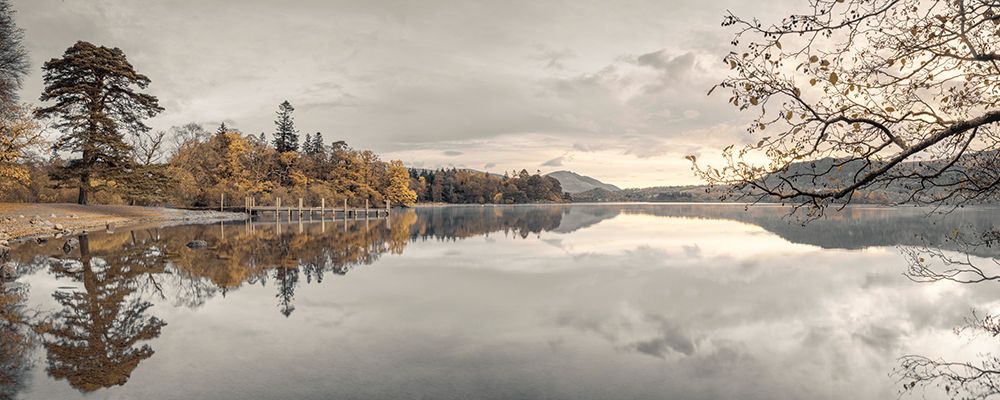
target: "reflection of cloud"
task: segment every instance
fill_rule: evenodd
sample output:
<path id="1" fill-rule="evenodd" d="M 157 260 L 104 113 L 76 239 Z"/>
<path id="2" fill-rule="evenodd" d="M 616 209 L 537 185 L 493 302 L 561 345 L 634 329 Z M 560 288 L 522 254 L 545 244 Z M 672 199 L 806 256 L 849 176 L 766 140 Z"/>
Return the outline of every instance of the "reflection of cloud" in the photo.
<path id="1" fill-rule="evenodd" d="M 484 169 L 490 169 L 496 167 L 496 163 L 491 162 L 484 164 Z"/>
<path id="2" fill-rule="evenodd" d="M 541 239 L 541 241 L 552 246 L 560 249 L 564 249 L 563 245 L 562 244 L 562 239 L 556 238 L 552 238 L 554 239 Z"/>
<path id="3" fill-rule="evenodd" d="M 445 150 L 447 151 L 443 151 L 442 153 L 447 156 L 458 156 L 464 154 L 462 151 L 450 150 Z"/>
<path id="4" fill-rule="evenodd" d="M 868 346 L 883 352 L 889 352 L 897 348 L 902 334 L 899 330 L 877 325 L 871 324 L 859 331 L 854 333 L 853 337 Z"/>
<path id="5" fill-rule="evenodd" d="M 683 245 L 682 248 L 686 256 L 690 258 L 701 258 L 702 252 L 700 247 L 696 243 L 692 245 Z"/>
<path id="6" fill-rule="evenodd" d="M 661 318 L 652 318 L 660 323 L 660 336 L 652 339 L 636 341 L 632 345 L 637 352 L 661 358 L 666 358 L 666 356 L 672 353 L 678 353 L 690 356 L 695 352 L 695 343 L 689 336 L 680 331 L 680 329 L 669 321 Z"/>
<path id="7" fill-rule="evenodd" d="M 662 316 L 635 310 L 626 304 L 603 315 L 578 315 L 566 311 L 556 318 L 556 323 L 561 326 L 571 327 L 582 332 L 595 334 L 612 343 L 616 349 L 648 355 L 664 359 L 673 354 L 692 356 L 697 348 L 696 341 L 677 324 Z"/>

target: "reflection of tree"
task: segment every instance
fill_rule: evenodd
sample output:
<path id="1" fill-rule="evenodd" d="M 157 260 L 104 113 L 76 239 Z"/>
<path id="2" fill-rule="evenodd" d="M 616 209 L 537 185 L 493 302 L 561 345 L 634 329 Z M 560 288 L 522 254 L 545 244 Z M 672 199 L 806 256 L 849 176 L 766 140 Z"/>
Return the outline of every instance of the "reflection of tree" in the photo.
<path id="1" fill-rule="evenodd" d="M 276 296 L 279 300 L 280 311 L 285 317 L 289 317 L 295 309 L 293 302 L 295 288 L 298 282 L 298 268 L 278 268 L 276 274 L 276 279 L 278 287 L 278 293 Z"/>
<path id="2" fill-rule="evenodd" d="M 485 207 L 468 206 L 464 207 L 442 208 L 438 207 L 422 210 L 413 233 L 413 237 L 447 239 L 455 239 L 482 235 L 500 231 L 514 234 L 523 238 L 529 235 L 559 228 L 563 213 L 569 208 L 556 206 L 498 207 L 489 206 Z"/>
<path id="3" fill-rule="evenodd" d="M 135 295 L 139 285 L 138 281 L 147 275 L 163 272 L 163 264 L 143 246 L 126 246 L 108 258 L 92 257 L 88 237 L 79 236 L 82 270 L 77 272 L 65 270 L 59 272 L 71 275 L 83 283 L 84 291 L 57 291 L 52 295 L 64 308 L 52 316 L 53 326 L 46 336 L 45 347 L 47 351 L 48 373 L 56 379 L 66 379 L 74 388 L 89 393 L 100 388 L 124 384 L 141 361 L 151 357 L 155 351 L 147 344 L 138 343 L 158 337 L 165 322 L 157 318 L 144 315 L 152 304 Z"/>
<path id="4" fill-rule="evenodd" d="M 997 269 L 1000 261 L 997 257 L 975 257 L 971 254 L 990 254 L 1000 239 L 1000 233 L 991 229 L 972 228 L 953 229 L 942 242 L 901 248 L 907 262 L 906 276 L 916 282 L 950 281 L 969 284 L 1000 280 Z M 956 362 L 919 355 L 907 355 L 900 358 L 900 364 L 896 372 L 902 383 L 904 392 L 933 387 L 942 388 L 946 394 L 954 398 L 973 399 L 984 399 L 1000 394 L 1000 357 L 986 354 L 977 362 Z M 958 336 L 986 336 L 996 338 L 1000 333 L 1000 317 L 993 315 L 980 316 L 974 312 L 964 325 L 954 330 Z"/>
<path id="5" fill-rule="evenodd" d="M 30 358 L 30 353 L 34 343 L 28 316 L 25 315 L 24 304 L 27 293 L 26 287 L 12 282 L 5 282 L 0 277 L 0 398 L 15 398 L 17 393 L 24 388 L 25 378 L 32 365 Z"/>
<path id="6" fill-rule="evenodd" d="M 344 275 L 359 266 L 372 264 L 385 254 L 400 254 L 411 241 L 428 239 L 451 240 L 496 232 L 508 232 L 521 237 L 557 228 L 566 207 L 469 207 L 396 210 L 389 220 L 316 220 L 305 224 L 302 234 L 296 229 L 278 228 L 271 222 L 259 222 L 252 226 L 221 228 L 217 225 L 194 225 L 155 230 L 126 231 L 99 236 L 99 240 L 85 238 L 87 255 L 78 260 L 69 257 L 51 265 L 55 275 L 84 281 L 86 293 L 57 292 L 55 296 L 65 308 L 59 315 L 63 319 L 74 316 L 70 321 L 94 319 L 80 307 L 98 307 L 112 300 L 112 294 L 132 301 L 122 306 L 132 307 L 141 314 L 148 309 L 148 303 L 136 300 L 150 295 L 171 300 L 174 304 L 197 307 L 219 293 L 223 294 L 247 284 L 274 282 L 281 313 L 287 316 L 294 311 L 294 295 L 296 286 L 302 283 L 322 282 L 326 274 Z M 210 249 L 194 250 L 185 247 L 186 243 L 196 239 L 210 243 Z M 36 252 L 60 253 L 61 243 L 51 241 Z M 32 259 L 31 264 L 50 264 L 50 257 Z M 106 323 L 106 317 L 93 320 Z M 123 310 L 119 318 L 129 316 Z"/>
<path id="7" fill-rule="evenodd" d="M 919 355 L 908 355 L 900 358 L 900 366 L 896 372 L 902 382 L 904 390 L 909 391 L 935 386 L 944 389 L 946 393 L 953 398 L 970 399 L 984 399 L 1000 394 L 1000 357 L 988 355 L 977 363 L 967 362 L 950 362 Z M 972 318 L 968 319 L 966 325 L 956 330 L 956 334 L 987 335 L 994 337 L 1000 334 L 1000 320 L 997 316 L 987 315 L 979 318 L 974 312 Z"/>
<path id="8" fill-rule="evenodd" d="M 1000 232 L 990 229 L 982 231 L 955 229 L 945 238 L 946 243 L 942 245 L 927 245 L 902 248 L 908 262 L 908 267 L 906 274 L 910 279 L 921 282 L 929 282 L 947 280 L 963 283 L 974 283 L 1000 280 L 1000 260 L 993 258 L 986 260 L 972 256 L 972 254 L 988 254 L 988 250 L 1000 245 Z M 946 247 L 951 250 L 941 250 Z"/>

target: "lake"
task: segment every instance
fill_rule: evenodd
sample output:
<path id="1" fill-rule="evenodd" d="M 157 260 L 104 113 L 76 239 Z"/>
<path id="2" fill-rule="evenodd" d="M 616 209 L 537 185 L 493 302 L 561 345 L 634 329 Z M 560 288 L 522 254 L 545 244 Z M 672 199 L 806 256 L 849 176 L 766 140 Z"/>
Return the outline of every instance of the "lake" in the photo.
<path id="1" fill-rule="evenodd" d="M 938 216 L 923 208 L 850 207 L 804 226 L 781 206 L 666 204 L 429 207 L 394 211 L 390 219 L 336 220 L 313 218 L 118 230 L 14 245 L 9 266 L 17 271 L 4 285 L 2 338 L 0 396 L 29 399 L 95 398 L 344 399 L 829 399 L 946 398 L 996 393 L 998 326 L 989 314 L 1000 309 L 995 280 L 976 282 L 1000 274 L 994 231 L 1000 223 L 1000 210 L 976 207 Z M 191 240 L 206 240 L 208 249 L 188 249 Z"/>

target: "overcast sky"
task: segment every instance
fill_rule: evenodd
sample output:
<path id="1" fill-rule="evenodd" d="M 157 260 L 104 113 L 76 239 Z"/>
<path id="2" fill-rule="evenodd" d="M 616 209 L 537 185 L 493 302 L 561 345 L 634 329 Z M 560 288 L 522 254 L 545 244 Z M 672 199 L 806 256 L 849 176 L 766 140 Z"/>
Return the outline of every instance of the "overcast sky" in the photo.
<path id="1" fill-rule="evenodd" d="M 273 132 L 276 106 L 287 98 L 295 107 L 295 123 L 302 133 L 322 132 L 326 141 L 341 140 L 417 167 L 457 166 L 496 172 L 522 168 L 547 172 L 566 169 L 625 187 L 698 183 L 683 155 L 711 156 L 730 143 L 741 143 L 747 117 L 727 106 L 725 94 L 705 95 L 729 70 L 720 61 L 730 48 L 731 32 L 719 25 L 726 10 L 775 21 L 805 1 L 754 2 L 745 0 L 569 1 L 444 1 L 216 0 L 14 0 L 18 22 L 24 29 L 35 72 L 24 86 L 23 99 L 36 100 L 42 88 L 40 64 L 61 54 L 78 39 L 123 49 L 136 68 L 153 80 L 150 90 L 167 110 L 149 122 L 157 130 L 196 121 L 212 131 L 222 121 L 247 133 Z"/>

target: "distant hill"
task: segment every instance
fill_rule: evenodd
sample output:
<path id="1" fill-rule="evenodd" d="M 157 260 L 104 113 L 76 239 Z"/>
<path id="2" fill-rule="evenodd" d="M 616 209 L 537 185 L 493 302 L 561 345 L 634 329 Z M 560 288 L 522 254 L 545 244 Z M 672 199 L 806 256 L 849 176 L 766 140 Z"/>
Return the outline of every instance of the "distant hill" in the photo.
<path id="1" fill-rule="evenodd" d="M 580 193 L 596 189 L 602 189 L 611 192 L 616 192 L 622 190 L 614 185 L 602 182 L 588 176 L 584 176 L 568 171 L 556 171 L 545 175 L 557 179 L 560 183 L 564 192 L 572 194 Z"/>
<path id="2" fill-rule="evenodd" d="M 573 194 L 573 202 L 700 202 L 741 201 L 726 196 L 729 188 L 724 186 L 711 187 L 702 185 L 631 188 L 615 191 L 599 190 L 595 189 Z M 856 176 L 881 166 L 878 162 L 867 165 L 861 160 L 854 160 L 845 163 L 844 159 L 825 158 L 812 161 L 792 163 L 782 174 L 774 174 L 764 179 L 772 186 L 777 186 L 779 177 L 784 176 L 800 188 L 813 190 L 841 186 L 846 182 L 851 182 Z M 874 204 L 896 204 L 905 203 L 909 201 L 916 187 L 912 184 L 894 181 L 887 184 L 876 185 L 857 191 L 852 197 L 852 202 Z M 929 174 L 941 167 L 945 161 L 933 160 L 904 162 L 896 167 L 896 174 L 902 174 L 907 172 Z M 991 160 L 999 156 L 993 153 L 979 152 L 966 155 L 967 159 L 984 158 Z M 942 196 L 942 192 L 948 188 L 924 188 L 924 195 Z M 824 173 L 820 178 L 805 177 L 791 178 L 790 175 L 811 173 Z M 992 198 L 977 199 L 973 204 L 996 204 Z M 952 169 L 948 174 L 961 173 L 960 166 Z M 781 200 L 765 198 L 761 201 L 768 202 Z M 986 161 L 972 164 L 983 164 L 990 165 Z M 750 200 L 755 197 L 751 197 L 741 200 Z"/>

